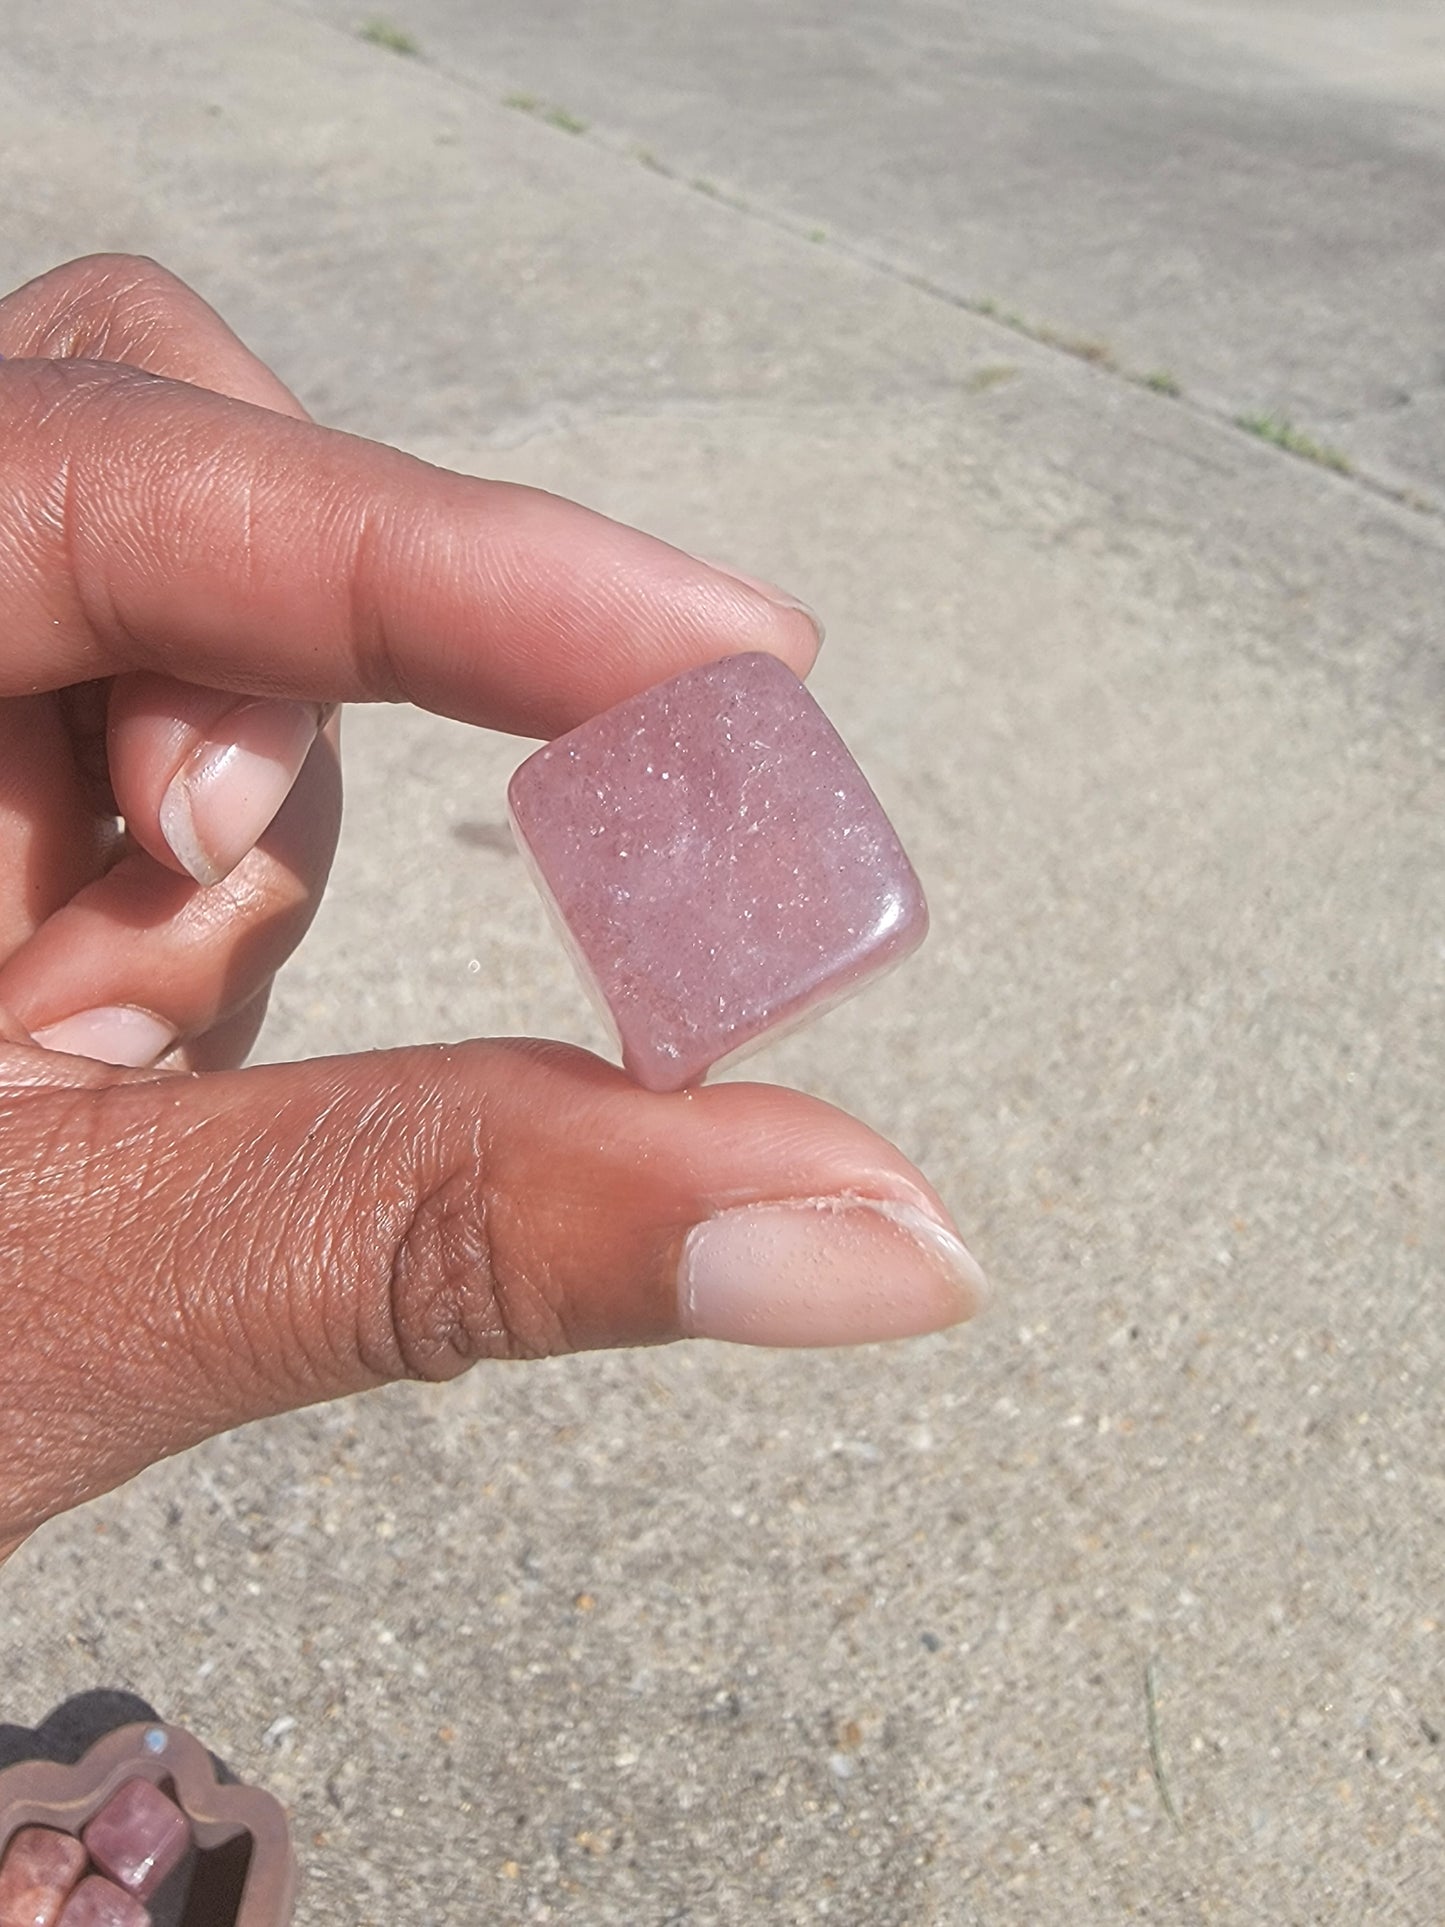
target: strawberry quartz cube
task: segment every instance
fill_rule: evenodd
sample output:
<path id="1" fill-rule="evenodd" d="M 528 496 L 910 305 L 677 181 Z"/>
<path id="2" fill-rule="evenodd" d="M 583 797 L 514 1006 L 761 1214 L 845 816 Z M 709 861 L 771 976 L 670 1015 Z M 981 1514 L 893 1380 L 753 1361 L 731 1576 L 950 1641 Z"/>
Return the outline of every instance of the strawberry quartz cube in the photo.
<path id="1" fill-rule="evenodd" d="M 669 1092 L 696 1083 L 711 1069 L 846 997 L 917 948 L 927 931 L 927 910 L 918 880 L 876 797 L 846 747 L 802 682 L 775 657 L 750 653 L 691 670 L 633 697 L 538 750 L 516 770 L 508 792 L 513 829 L 579 970 L 617 1041 L 625 1070 L 646 1089 Z"/>
<path id="2" fill-rule="evenodd" d="M 74 1891 L 59 1918 L 57 1927 L 149 1927 L 150 1916 L 142 1903 L 122 1888 L 98 1874 L 83 1880 Z"/>
<path id="3" fill-rule="evenodd" d="M 189 1822 L 176 1804 L 151 1782 L 140 1777 L 124 1783 L 85 1827 L 82 1837 L 91 1860 L 101 1873 L 140 1901 L 149 1898 L 184 1857 L 191 1843 Z"/>
<path id="4" fill-rule="evenodd" d="M 10 1841 L 0 1865 L 0 1927 L 55 1927 L 66 1899 L 88 1864 L 86 1852 L 79 1839 L 50 1828 L 32 1825 L 17 1832 Z"/>

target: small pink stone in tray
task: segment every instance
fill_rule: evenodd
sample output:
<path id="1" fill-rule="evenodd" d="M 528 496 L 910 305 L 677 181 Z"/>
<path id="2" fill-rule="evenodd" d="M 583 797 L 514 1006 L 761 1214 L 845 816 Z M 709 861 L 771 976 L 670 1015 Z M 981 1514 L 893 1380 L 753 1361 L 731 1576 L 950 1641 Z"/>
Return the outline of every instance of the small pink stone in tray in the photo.
<path id="1" fill-rule="evenodd" d="M 751 653 L 692 670 L 631 698 L 537 751 L 515 772 L 508 794 L 514 830 L 588 987 L 617 1035 L 625 1069 L 642 1086 L 664 1092 L 696 1083 L 715 1065 L 843 998 L 914 950 L 927 932 L 927 912 L 919 882 L 880 805 L 847 748 L 797 677 L 773 656 Z"/>
<path id="2" fill-rule="evenodd" d="M 56 1927 L 149 1927 L 150 1916 L 141 1902 L 108 1879 L 95 1875 L 84 1880 L 75 1890 L 60 1916 Z"/>
<path id="3" fill-rule="evenodd" d="M 87 1854 L 79 1839 L 48 1827 L 32 1826 L 21 1829 L 11 1837 L 0 1865 L 0 1927 L 56 1927 L 64 1902 L 86 1867 Z"/>
<path id="4" fill-rule="evenodd" d="M 144 1778 L 128 1780 L 106 1803 L 83 1831 L 84 1843 L 95 1866 L 126 1891 L 143 1900 L 153 1894 L 188 1851 L 191 1830 L 184 1814 L 160 1789 Z"/>

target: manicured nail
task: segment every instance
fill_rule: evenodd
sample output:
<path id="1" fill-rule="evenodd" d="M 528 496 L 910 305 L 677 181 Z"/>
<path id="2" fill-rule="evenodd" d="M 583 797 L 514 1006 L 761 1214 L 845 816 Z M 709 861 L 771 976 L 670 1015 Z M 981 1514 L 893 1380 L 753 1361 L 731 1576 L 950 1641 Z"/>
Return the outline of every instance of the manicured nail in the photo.
<path id="1" fill-rule="evenodd" d="M 210 738 L 195 749 L 172 780 L 163 797 L 159 814 L 160 829 L 173 854 L 197 881 L 207 886 L 219 882 L 249 853 L 284 803 L 316 738 L 320 721 L 317 705 L 283 700 L 261 700 L 237 706 L 211 727 Z"/>
<path id="2" fill-rule="evenodd" d="M 814 627 L 820 645 L 826 637 L 823 621 L 810 606 L 794 595 L 762 580 L 709 558 L 693 556 L 702 565 L 740 582 L 779 608 L 800 613 L 807 617 Z"/>
<path id="3" fill-rule="evenodd" d="M 683 1247 L 679 1284 L 681 1325 L 685 1335 L 767 1346 L 834 1346 L 913 1336 L 939 1330 L 975 1315 L 988 1291 L 983 1273 L 963 1244 L 922 1211 L 904 1204 L 842 1198 L 817 1198 L 732 1208 L 692 1228 Z"/>
<path id="4" fill-rule="evenodd" d="M 150 1066 L 174 1043 L 179 1033 L 176 1028 L 143 1009 L 125 1006 L 92 1008 L 31 1032 L 36 1042 L 48 1049 L 122 1067 Z"/>

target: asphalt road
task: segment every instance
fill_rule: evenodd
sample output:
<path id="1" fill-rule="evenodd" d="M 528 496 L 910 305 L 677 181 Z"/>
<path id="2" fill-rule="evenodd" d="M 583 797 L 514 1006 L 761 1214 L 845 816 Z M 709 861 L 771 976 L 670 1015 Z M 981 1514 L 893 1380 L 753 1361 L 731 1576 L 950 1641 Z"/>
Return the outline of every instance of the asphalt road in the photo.
<path id="1" fill-rule="evenodd" d="M 34 1722 L 65 1695 L 101 1685 L 139 1694 L 291 1803 L 307 1877 L 302 1922 L 848 1923 L 1437 1922 L 1445 1912 L 1445 1477 L 1440 1446 L 1445 789 L 1441 768 L 1440 245 L 1442 99 L 1427 7 L 501 7 L 407 4 L 419 58 L 363 41 L 346 10 L 53 3 L 7 13 L 0 69 L 0 281 L 99 245 L 146 248 L 195 281 L 323 417 L 446 463 L 550 486 L 797 589 L 830 624 L 815 684 L 889 807 L 930 891 L 936 933 L 907 970 L 746 1068 L 854 1108 L 903 1142 L 948 1196 L 1000 1291 L 990 1316 L 949 1337 L 846 1356 L 767 1356 L 703 1346 L 494 1370 L 444 1389 L 403 1388 L 222 1439 L 43 1532 L 0 1577 L 1 1718 Z M 262 1053 L 276 1057 L 498 1031 L 598 1040 L 501 828 L 504 778 L 524 747 L 403 711 L 349 718 L 352 814 L 331 898 L 281 987 Z M 1348 452 L 1353 475 L 1290 454 L 1232 425 L 1262 407 Z M 1172 373 L 1178 398 L 1130 377 Z"/>

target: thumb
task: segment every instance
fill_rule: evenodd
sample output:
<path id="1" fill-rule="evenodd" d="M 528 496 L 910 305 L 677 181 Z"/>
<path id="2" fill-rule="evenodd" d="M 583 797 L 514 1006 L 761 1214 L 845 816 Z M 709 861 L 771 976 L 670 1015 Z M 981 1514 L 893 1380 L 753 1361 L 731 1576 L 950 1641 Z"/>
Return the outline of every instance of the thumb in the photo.
<path id="1" fill-rule="evenodd" d="M 0 1107 L 0 1263 L 10 1284 L 0 1302 L 0 1353 L 7 1361 L 0 1413 L 0 1543 L 202 1438 L 245 1421 L 408 1376 L 445 1380 L 481 1358 L 516 1358 L 698 1335 L 765 1345 L 831 1345 L 905 1336 L 955 1323 L 978 1308 L 984 1282 L 922 1177 L 867 1127 L 817 1101 L 774 1087 L 734 1084 L 662 1096 L 640 1091 L 611 1066 L 569 1047 L 506 1041 L 400 1051 L 209 1076 L 125 1079 L 103 1087 L 18 1089 Z"/>

